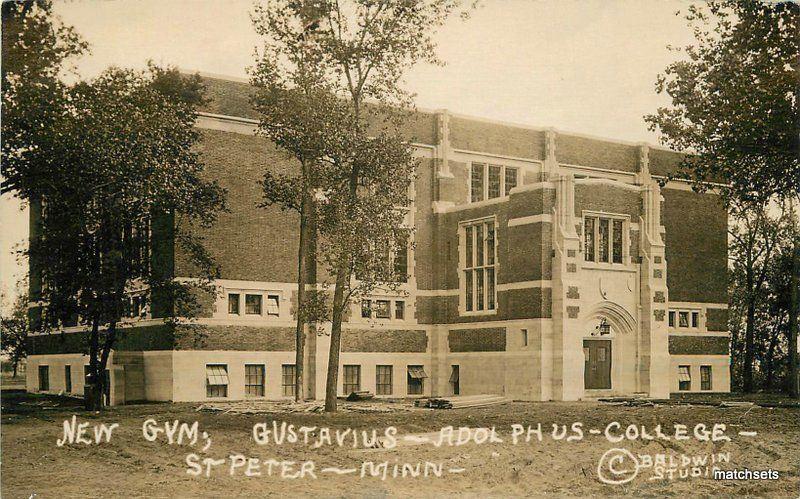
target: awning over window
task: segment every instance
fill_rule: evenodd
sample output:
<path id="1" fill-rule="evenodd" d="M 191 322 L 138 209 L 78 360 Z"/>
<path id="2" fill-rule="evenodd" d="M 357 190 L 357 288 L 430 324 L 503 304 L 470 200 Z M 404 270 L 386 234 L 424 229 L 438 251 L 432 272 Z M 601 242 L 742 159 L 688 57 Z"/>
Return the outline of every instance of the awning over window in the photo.
<path id="1" fill-rule="evenodd" d="M 209 385 L 228 385 L 229 381 L 228 374 L 226 366 L 222 365 L 206 365 L 206 371 L 207 381 Z"/>
<path id="2" fill-rule="evenodd" d="M 460 368 L 456 367 L 452 369 L 451 375 L 449 381 L 451 383 L 455 383 L 459 382 L 459 369 Z"/>
<path id="3" fill-rule="evenodd" d="M 268 295 L 266 305 L 268 315 L 278 316 L 280 315 L 279 300 L 279 296 L 275 295 Z"/>
<path id="4" fill-rule="evenodd" d="M 422 366 L 408 366 L 408 372 L 409 376 L 414 379 L 424 379 L 428 377 L 424 370 Z"/>
<path id="5" fill-rule="evenodd" d="M 678 375 L 679 381 L 684 381 L 688 382 L 691 381 L 691 377 L 688 369 L 681 368 Z"/>

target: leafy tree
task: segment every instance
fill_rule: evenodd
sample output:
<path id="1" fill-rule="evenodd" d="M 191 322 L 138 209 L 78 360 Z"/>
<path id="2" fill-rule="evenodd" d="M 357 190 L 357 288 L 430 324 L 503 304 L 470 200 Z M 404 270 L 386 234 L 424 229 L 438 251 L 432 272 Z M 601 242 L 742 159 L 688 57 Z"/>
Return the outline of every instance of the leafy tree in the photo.
<path id="1" fill-rule="evenodd" d="M 17 377 L 19 363 L 27 357 L 27 337 L 29 329 L 28 318 L 28 297 L 27 292 L 19 294 L 10 313 L 0 317 L 0 350 L 8 356 L 13 368 L 13 376 Z"/>
<path id="2" fill-rule="evenodd" d="M 437 62 L 433 33 L 462 2 L 455 0 L 398 0 L 298 1 L 272 0 L 258 6 L 254 16 L 255 29 L 265 38 L 265 58 L 275 61 L 288 57 L 301 70 L 290 73 L 289 78 L 300 80 L 308 68 L 302 61 L 313 60 L 317 94 L 335 96 L 343 101 L 328 100 L 325 109 L 333 114 L 326 127 L 314 127 L 300 131 L 322 139 L 315 147 L 316 157 L 313 187 L 319 198 L 315 204 L 320 253 L 323 261 L 335 277 L 331 316 L 331 342 L 326 390 L 326 411 L 335 411 L 342 321 L 352 298 L 369 293 L 375 286 L 397 287 L 398 275 L 380 254 L 407 242 L 409 230 L 404 227 L 405 207 L 409 205 L 408 192 L 416 168 L 408 138 L 400 135 L 401 124 L 411 106 L 411 96 L 402 90 L 399 81 L 406 70 L 417 61 Z M 278 62 L 259 67 L 261 75 L 278 70 Z"/>
<path id="3" fill-rule="evenodd" d="M 32 327 L 44 331 L 77 324 L 89 327 L 88 346 L 90 378 L 87 408 L 98 409 L 102 403 L 107 361 L 123 326 L 140 318 L 148 308 L 154 317 L 175 318 L 193 315 L 197 307 L 196 291 L 207 289 L 216 272 L 215 265 L 191 229 L 194 224 L 209 225 L 224 206 L 224 190 L 203 179 L 203 167 L 194 148 L 200 136 L 194 127 L 196 106 L 203 100 L 200 77 L 184 77 L 174 69 L 163 69 L 152 65 L 144 72 L 110 68 L 93 80 L 66 86 L 58 76 L 60 64 L 83 48 L 70 28 L 61 28 L 46 40 L 45 49 L 58 52 L 49 68 L 38 73 L 8 71 L 4 73 L 3 104 L 9 120 L 3 122 L 3 146 L 5 187 L 30 204 L 39 221 L 31 228 L 29 255 L 31 264 L 31 298 L 44 305 L 34 310 Z M 197 280 L 189 282 L 175 281 L 166 257 L 177 241 L 196 268 Z M 21 22 L 19 40 L 29 40 L 32 35 L 25 30 L 48 31 L 41 26 L 54 25 L 49 10 L 34 10 L 36 22 Z M 39 48 L 21 41 L 16 48 L 22 61 L 36 57 L 28 52 Z"/>
<path id="4" fill-rule="evenodd" d="M 674 149 L 690 151 L 676 175 L 693 178 L 697 190 L 707 189 L 709 181 L 721 182 L 720 190 L 725 200 L 752 204 L 756 211 L 771 201 L 797 198 L 800 193 L 800 163 L 798 127 L 800 123 L 797 95 L 800 41 L 800 6 L 795 2 L 759 2 L 747 0 L 712 0 L 705 4 L 689 6 L 685 19 L 694 32 L 695 43 L 681 49 L 683 57 L 669 65 L 657 79 L 656 90 L 670 98 L 672 104 L 644 117 L 651 130 L 662 133 L 662 143 Z M 796 350 L 798 305 L 796 298 L 792 303 L 790 349 L 792 392 L 797 396 L 800 382 Z M 751 367 L 745 367 L 745 386 L 752 388 Z M 794 255 L 800 255 L 800 240 L 796 239 Z M 752 349 L 747 350 L 745 363 L 752 362 Z M 800 260 L 793 264 L 794 273 L 800 272 Z M 792 294 L 797 297 L 796 284 Z M 750 283 L 740 283 L 746 288 Z"/>

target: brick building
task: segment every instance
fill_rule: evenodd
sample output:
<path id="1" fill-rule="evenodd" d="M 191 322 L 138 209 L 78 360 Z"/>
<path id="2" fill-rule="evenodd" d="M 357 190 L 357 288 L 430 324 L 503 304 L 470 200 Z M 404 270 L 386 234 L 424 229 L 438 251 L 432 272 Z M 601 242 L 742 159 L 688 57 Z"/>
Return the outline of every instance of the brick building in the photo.
<path id="1" fill-rule="evenodd" d="M 685 181 L 671 181 L 662 188 L 657 183 L 677 167 L 680 155 L 660 148 L 436 112 L 420 112 L 409 121 L 406 132 L 420 160 L 409 221 L 416 229 L 404 261 L 410 277 L 398 294 L 378 293 L 361 303 L 353 303 L 343 332 L 339 391 L 343 395 L 360 388 L 386 397 L 495 393 L 522 400 L 573 400 L 613 394 L 664 397 L 675 391 L 729 391 L 726 272 L 727 216 L 715 193 L 696 194 Z M 294 351 L 293 299 L 296 291 L 298 221 L 296 214 L 257 207 L 262 195 L 258 183 L 266 168 L 291 170 L 294 164 L 262 138 L 253 136 L 257 118 L 248 103 L 249 86 L 242 82 L 207 77 L 211 101 L 197 119 L 204 138 L 200 146 L 209 173 L 228 189 L 230 209 L 206 235 L 208 246 L 222 268 L 216 301 L 207 304 L 195 324 L 167 328 L 156 305 L 141 309 L 143 318 L 126 330 L 112 355 L 109 372 L 113 403 L 138 400 L 277 399 L 293 395 Z M 85 333 L 69 327 L 63 333 L 30 336 L 28 390 L 82 393 Z M 327 335 L 308 335 L 307 391 L 323 398 L 329 341 Z M 154 251 L 153 257 L 173 268 L 176 279 L 192 273 L 173 247 Z M 152 229 L 170 231 L 168 223 Z"/>

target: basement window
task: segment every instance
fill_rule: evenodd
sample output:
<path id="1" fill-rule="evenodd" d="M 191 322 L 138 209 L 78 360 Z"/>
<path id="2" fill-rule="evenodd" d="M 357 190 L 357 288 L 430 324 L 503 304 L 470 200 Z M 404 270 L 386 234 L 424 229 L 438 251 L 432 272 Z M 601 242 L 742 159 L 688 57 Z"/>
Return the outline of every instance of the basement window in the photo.
<path id="1" fill-rule="evenodd" d="M 228 388 L 229 382 L 227 365 L 223 364 L 206 364 L 206 384 L 207 392 L 206 396 L 209 398 L 224 398 L 228 396 Z"/>
<path id="2" fill-rule="evenodd" d="M 276 317 L 280 315 L 279 299 L 279 295 L 267 295 L 267 299 L 266 304 L 267 315 Z"/>
<path id="3" fill-rule="evenodd" d="M 245 294 L 245 315 L 262 315 L 262 295 L 258 294 Z"/>
<path id="4" fill-rule="evenodd" d="M 236 293 L 228 293 L 228 313 L 234 315 L 240 315 L 240 294 Z"/>
<path id="5" fill-rule="evenodd" d="M 706 365 L 700 367 L 701 390 L 708 391 L 712 389 L 712 366 Z"/>
<path id="6" fill-rule="evenodd" d="M 408 367 L 407 384 L 407 391 L 408 395 L 419 395 L 423 394 L 424 383 L 424 379 L 428 377 L 424 370 L 423 366 L 419 365 L 409 365 Z"/>
<path id="7" fill-rule="evenodd" d="M 690 366 L 686 365 L 682 365 L 678 367 L 678 371 L 679 391 L 687 391 L 691 390 L 691 381 Z"/>

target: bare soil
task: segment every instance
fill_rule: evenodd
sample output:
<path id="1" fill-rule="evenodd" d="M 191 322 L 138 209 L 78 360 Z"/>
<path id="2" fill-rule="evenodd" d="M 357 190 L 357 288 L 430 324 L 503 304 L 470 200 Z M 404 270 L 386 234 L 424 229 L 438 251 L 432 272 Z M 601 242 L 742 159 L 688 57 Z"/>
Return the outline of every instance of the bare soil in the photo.
<path id="1" fill-rule="evenodd" d="M 591 402 L 559 403 L 514 403 L 480 408 L 445 410 L 405 410 L 386 413 L 343 412 L 338 414 L 311 413 L 249 414 L 197 411 L 198 404 L 144 404 L 110 408 L 101 414 L 85 413 L 78 400 L 16 393 L 2 394 L 2 498 L 55 497 L 241 497 L 265 496 L 374 497 L 392 496 L 437 497 L 461 495 L 491 497 L 558 495 L 732 495 L 798 497 L 800 493 L 800 410 L 789 408 L 724 408 L 702 405 L 667 405 L 632 407 Z M 777 470 L 779 480 L 723 481 L 706 476 L 681 478 L 677 469 L 672 478 L 656 478 L 652 468 L 643 468 L 628 483 L 613 485 L 602 483 L 598 474 L 609 476 L 607 467 L 597 468 L 602 456 L 611 448 L 625 448 L 635 455 L 690 456 L 730 454 L 730 462 L 717 465 L 722 469 Z M 393 449 L 369 449 L 323 445 L 315 449 L 301 442 L 258 445 L 253 437 L 253 426 L 262 422 L 271 428 L 273 420 L 303 426 L 382 431 L 391 425 L 397 428 L 400 443 Z M 299 471 L 301 462 L 313 460 L 317 478 L 282 478 L 279 466 L 268 477 L 264 464 L 261 476 L 244 476 L 244 466 L 232 477 L 225 465 L 211 471 L 211 477 L 189 475 L 186 457 L 192 452 L 202 457 L 225 458 L 231 454 L 295 462 L 288 474 Z M 142 425 L 149 417 L 162 424 L 167 421 L 198 422 L 201 433 L 206 430 L 213 442 L 205 454 L 201 451 L 202 439 L 194 446 L 167 444 L 163 435 L 154 443 L 143 438 Z M 503 442 L 455 446 L 407 443 L 401 436 L 436 433 L 443 427 L 494 427 Z M 56 440 L 63 436 L 63 422 L 73 416 L 90 423 L 119 423 L 109 443 L 57 447 Z M 610 441 L 601 433 L 611 422 L 619 422 L 622 430 L 612 429 L 612 436 L 623 434 L 628 424 L 643 425 L 651 435 L 659 423 L 664 434 L 674 436 L 674 424 L 687 424 L 690 439 Z M 443 468 L 443 476 L 392 477 L 395 464 L 435 463 Z M 701 441 L 690 435 L 698 422 L 710 429 L 716 423 L 725 424 L 730 441 Z M 543 440 L 511 444 L 511 424 L 536 426 L 542 424 Z M 583 439 L 571 441 L 552 438 L 552 425 L 567 425 L 566 436 L 575 435 L 570 425 L 582 422 Z M 364 461 L 388 462 L 388 477 L 359 476 Z M 359 470 L 342 476 L 320 471 L 327 467 Z M 631 471 L 630 462 L 612 462 L 614 470 Z M 755 432 L 755 436 L 739 436 L 739 432 Z M 601 434 L 590 434 L 589 429 L 600 429 Z"/>

